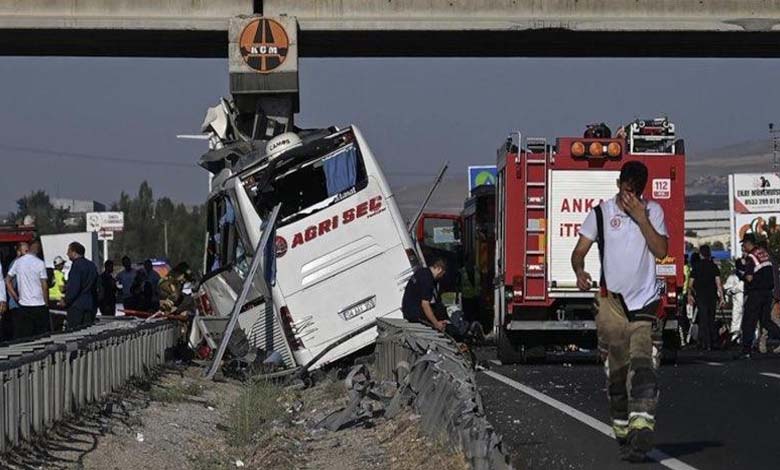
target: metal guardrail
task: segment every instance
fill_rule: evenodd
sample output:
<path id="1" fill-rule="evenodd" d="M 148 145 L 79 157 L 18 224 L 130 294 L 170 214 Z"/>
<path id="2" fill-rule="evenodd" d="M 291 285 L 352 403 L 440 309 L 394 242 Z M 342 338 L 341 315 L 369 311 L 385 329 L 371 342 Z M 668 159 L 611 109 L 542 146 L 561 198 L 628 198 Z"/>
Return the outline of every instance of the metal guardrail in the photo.
<path id="1" fill-rule="evenodd" d="M 420 415 L 423 431 L 432 436 L 442 436 L 454 447 L 462 450 L 472 468 L 477 470 L 490 469 L 503 470 L 512 468 L 501 442 L 501 438 L 487 421 L 475 380 L 474 372 L 453 340 L 429 327 L 399 319 L 383 319 L 377 319 L 378 335 L 375 352 L 375 363 L 380 380 L 394 380 L 399 386 L 400 402 L 411 402 Z"/>
<path id="2" fill-rule="evenodd" d="M 132 377 L 142 377 L 165 361 L 166 350 L 174 346 L 180 333 L 176 322 L 163 320 L 147 322 L 135 319 L 105 320 L 81 330 L 48 336 L 26 342 L 0 347 L 0 454 L 17 446 L 22 441 L 44 433 L 56 423 L 79 411 L 89 404 L 100 400 L 123 385 Z"/>

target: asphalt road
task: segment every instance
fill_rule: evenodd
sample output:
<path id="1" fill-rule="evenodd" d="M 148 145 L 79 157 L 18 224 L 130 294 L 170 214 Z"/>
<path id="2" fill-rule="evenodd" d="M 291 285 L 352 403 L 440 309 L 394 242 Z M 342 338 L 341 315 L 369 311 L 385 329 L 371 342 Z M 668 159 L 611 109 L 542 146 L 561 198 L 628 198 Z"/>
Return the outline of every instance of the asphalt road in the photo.
<path id="1" fill-rule="evenodd" d="M 572 357 L 549 358 L 545 364 L 525 365 L 489 365 L 489 373 L 479 372 L 477 378 L 488 418 L 501 434 L 512 456 L 513 465 L 521 469 L 673 469 L 677 470 L 706 469 L 780 469 L 780 356 L 772 355 L 746 360 L 733 359 L 729 353 L 707 355 L 683 354 L 676 365 L 663 365 L 660 371 L 661 398 L 657 415 L 656 459 L 666 461 L 631 464 L 618 460 L 615 440 L 603 434 L 609 423 L 606 398 L 605 377 L 602 367 L 593 360 L 578 360 Z"/>

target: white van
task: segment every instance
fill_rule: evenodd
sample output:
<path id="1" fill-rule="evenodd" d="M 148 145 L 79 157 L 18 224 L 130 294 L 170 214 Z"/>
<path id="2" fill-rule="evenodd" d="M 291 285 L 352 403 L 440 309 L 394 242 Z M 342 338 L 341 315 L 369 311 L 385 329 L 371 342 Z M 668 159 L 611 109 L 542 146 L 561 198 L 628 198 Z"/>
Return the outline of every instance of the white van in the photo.
<path id="1" fill-rule="evenodd" d="M 269 142 L 268 155 L 232 174 L 221 174 L 215 181 L 217 187 L 209 199 L 207 265 L 207 275 L 202 285 L 201 305 L 220 315 L 229 315 L 247 271 L 253 248 L 260 242 L 262 220 L 268 216 L 275 205 L 281 203 L 275 237 L 276 266 L 271 288 L 276 311 L 270 312 L 257 297 L 260 289 L 251 294 L 243 310 L 257 314 L 239 316 L 239 323 L 247 333 L 253 345 L 291 354 L 294 365 L 305 365 L 326 347 L 380 317 L 401 317 L 400 307 L 404 288 L 418 262 L 411 238 L 397 207 L 391 190 L 375 158 L 358 129 L 352 126 L 303 140 L 294 135 L 284 134 Z M 315 368 L 354 352 L 374 342 L 376 331 L 373 327 L 334 348 L 317 361 Z M 286 344 L 279 345 L 280 335 Z"/>

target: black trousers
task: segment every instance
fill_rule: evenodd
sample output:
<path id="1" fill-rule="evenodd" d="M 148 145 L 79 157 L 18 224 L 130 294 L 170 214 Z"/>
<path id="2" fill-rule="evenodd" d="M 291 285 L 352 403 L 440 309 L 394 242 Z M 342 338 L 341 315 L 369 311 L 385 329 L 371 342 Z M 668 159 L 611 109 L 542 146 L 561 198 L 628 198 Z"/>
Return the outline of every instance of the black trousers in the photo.
<path id="1" fill-rule="evenodd" d="M 13 317 L 17 309 L 7 310 L 0 318 L 0 341 L 9 341 L 13 339 L 14 332 L 13 329 Z"/>
<path id="2" fill-rule="evenodd" d="M 13 334 L 15 340 L 46 334 L 51 331 L 51 321 L 48 307 L 44 305 L 32 307 L 22 306 L 14 310 L 14 314 L 12 320 L 14 333 Z"/>
<path id="3" fill-rule="evenodd" d="M 101 315 L 106 316 L 115 316 L 116 312 L 116 302 L 114 301 L 108 301 L 110 302 L 105 302 L 100 305 L 100 309 Z"/>
<path id="4" fill-rule="evenodd" d="M 90 325 L 94 323 L 96 314 L 96 309 L 87 309 L 76 307 L 72 307 L 67 310 L 67 330 L 74 330 Z"/>
<path id="5" fill-rule="evenodd" d="M 712 349 L 713 343 L 716 336 L 715 326 L 716 298 L 711 298 L 701 299 L 697 297 L 697 305 L 698 311 L 697 318 L 697 322 L 699 326 L 697 339 L 700 348 L 707 349 Z"/>
<path id="6" fill-rule="evenodd" d="M 771 337 L 780 338 L 780 327 L 772 321 L 771 316 L 773 298 L 771 290 L 747 291 L 745 302 L 742 323 L 741 327 L 743 336 L 743 349 L 747 351 L 751 348 L 754 340 L 756 327 L 760 323 L 762 328 L 766 329 Z"/>

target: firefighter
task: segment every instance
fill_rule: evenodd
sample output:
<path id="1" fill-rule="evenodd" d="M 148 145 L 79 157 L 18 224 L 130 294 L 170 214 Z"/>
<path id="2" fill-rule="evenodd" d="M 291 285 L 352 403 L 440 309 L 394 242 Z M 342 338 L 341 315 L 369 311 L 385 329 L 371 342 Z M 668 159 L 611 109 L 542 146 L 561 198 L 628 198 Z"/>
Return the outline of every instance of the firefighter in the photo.
<path id="1" fill-rule="evenodd" d="M 657 331 L 657 312 L 660 302 L 656 281 L 656 259 L 662 259 L 667 255 L 668 235 L 661 206 L 653 201 L 646 201 L 641 197 L 648 180 L 648 168 L 641 162 L 631 161 L 623 165 L 618 182 L 619 193 L 613 198 L 602 202 L 587 216 L 580 231 L 580 237 L 572 254 L 571 263 L 577 277 L 577 285 L 582 290 L 590 290 L 592 283 L 591 275 L 585 271 L 585 258 L 593 243 L 597 242 L 602 263 L 601 291 L 596 295 L 596 323 L 600 353 L 605 365 L 610 412 L 613 430 L 620 448 L 621 457 L 632 462 L 643 461 L 653 446 L 658 390 L 656 369 L 659 363 L 660 348 L 654 345 L 654 335 Z"/>
<path id="2" fill-rule="evenodd" d="M 760 323 L 761 327 L 767 330 L 769 335 L 776 338 L 780 338 L 780 327 L 772 320 L 771 315 L 773 299 L 774 277 L 772 270 L 772 263 L 768 251 L 764 248 L 759 246 L 755 234 L 747 232 L 742 239 L 742 249 L 747 255 L 744 279 L 746 297 L 741 328 L 743 337 L 742 336 L 743 357 L 749 358 L 755 337 L 756 326 Z"/>

